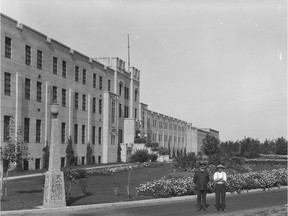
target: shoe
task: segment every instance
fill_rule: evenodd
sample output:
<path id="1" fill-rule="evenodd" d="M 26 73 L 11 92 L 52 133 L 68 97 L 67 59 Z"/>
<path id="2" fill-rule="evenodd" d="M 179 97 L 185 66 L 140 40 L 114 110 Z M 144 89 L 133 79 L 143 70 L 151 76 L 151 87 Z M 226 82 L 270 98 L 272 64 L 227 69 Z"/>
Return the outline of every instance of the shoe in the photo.
<path id="1" fill-rule="evenodd" d="M 198 212 L 201 211 L 201 208 L 198 208 L 197 210 Z"/>
<path id="2" fill-rule="evenodd" d="M 207 208 L 203 208 L 203 211 L 207 211 Z"/>
<path id="3" fill-rule="evenodd" d="M 217 212 L 220 210 L 216 209 L 213 211 Z"/>
<path id="4" fill-rule="evenodd" d="M 221 210 L 225 212 L 228 210 L 226 209 Z"/>

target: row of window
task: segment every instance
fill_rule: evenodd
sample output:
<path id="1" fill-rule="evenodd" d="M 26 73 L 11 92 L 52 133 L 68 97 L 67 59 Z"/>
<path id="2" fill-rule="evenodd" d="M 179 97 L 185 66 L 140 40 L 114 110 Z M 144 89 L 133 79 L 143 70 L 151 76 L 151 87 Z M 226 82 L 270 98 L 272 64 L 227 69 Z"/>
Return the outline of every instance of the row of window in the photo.
<path id="1" fill-rule="evenodd" d="M 30 118 L 24 118 L 24 131 L 23 129 L 24 135 L 23 133 L 24 137 L 24 143 L 29 143 L 30 141 Z M 11 116 L 6 116 L 5 114 L 4 119 L 4 134 L 3 132 L 4 138 L 4 142 L 10 141 L 9 140 L 9 125 Z M 41 140 L 41 126 L 42 122 L 40 119 L 36 119 L 35 125 L 36 127 L 35 142 L 40 144 Z M 67 136 L 66 133 L 66 123 L 62 121 L 61 126 L 61 143 L 66 143 Z M 85 141 L 86 133 L 86 126 L 82 124 L 81 131 L 81 143 L 85 145 L 86 139 Z M 74 124 L 74 144 L 77 144 L 79 140 L 78 139 L 78 132 L 79 134 L 78 128 L 78 124 Z M 91 139 L 92 144 L 96 144 L 96 126 L 92 126 L 92 141 Z M 102 144 L 102 127 L 98 127 L 98 144 Z"/>
<path id="2" fill-rule="evenodd" d="M 97 127 L 96 126 L 92 126 L 92 137 L 91 142 L 92 144 L 96 144 L 96 142 L 101 145 L 102 143 L 102 127 L 98 127 L 98 140 L 96 140 L 96 131 Z M 24 135 L 23 139 L 24 137 L 24 143 L 29 143 L 30 141 L 30 119 L 28 118 L 24 118 L 24 131 L 23 129 Z M 12 116 L 8 116 L 4 115 L 4 132 L 3 134 L 4 142 L 8 142 L 9 140 L 9 124 Z M 41 140 L 41 126 L 42 122 L 40 119 L 36 119 L 36 127 L 35 142 L 40 144 Z M 65 144 L 67 140 L 66 127 L 66 123 L 62 121 L 61 126 L 61 143 Z M 81 143 L 84 144 L 86 143 L 86 125 L 82 125 L 81 128 Z M 78 136 L 79 132 L 78 127 L 79 129 L 78 124 L 74 124 L 74 136 L 73 138 L 74 144 L 78 144 Z M 122 143 L 123 141 L 123 133 L 122 129 L 119 129 L 118 132 L 119 142 Z M 115 146 L 115 135 L 111 135 L 111 144 Z"/>
<path id="3" fill-rule="evenodd" d="M 11 96 L 11 74 L 6 72 L 4 74 L 4 94 L 8 96 Z M 25 84 L 24 92 L 24 96 L 26 100 L 30 100 L 31 98 L 31 79 L 25 78 L 25 81 L 24 86 Z M 42 99 L 42 82 L 37 81 L 36 84 L 36 101 L 41 103 Z M 58 87 L 54 86 L 52 88 L 52 97 L 51 102 L 58 102 Z M 62 98 L 62 106 L 66 108 L 67 102 L 67 92 L 66 88 L 61 90 Z M 79 93 L 75 91 L 74 103 L 74 107 L 77 111 L 79 108 Z M 87 98 L 85 94 L 82 94 L 82 110 L 85 111 L 87 110 Z M 94 96 L 92 99 L 92 112 L 96 114 L 96 99 Z M 99 99 L 98 104 L 98 108 L 100 116 L 102 113 L 102 99 Z"/>
<path id="4" fill-rule="evenodd" d="M 5 57 L 11 59 L 12 55 L 12 40 L 11 38 L 6 36 L 5 39 Z M 27 65 L 31 65 L 32 61 L 32 50 L 31 46 L 27 45 L 25 45 L 25 64 Z M 37 50 L 37 58 L 36 60 L 38 69 L 42 70 L 43 60 L 43 53 L 41 50 Z M 58 69 L 59 62 L 57 57 L 53 56 L 52 64 L 53 64 L 52 70 L 53 74 L 58 75 L 59 71 L 59 67 Z M 61 66 L 62 72 L 62 76 L 63 78 L 67 78 L 67 61 L 63 60 L 62 59 Z M 74 79 L 76 83 L 80 81 L 80 70 L 79 66 L 75 66 L 75 75 Z M 87 83 L 87 71 L 83 67 L 82 72 L 82 84 L 86 85 Z M 93 75 L 92 82 L 93 88 L 97 88 L 97 76 L 94 72 Z M 103 77 L 99 75 L 99 85 L 98 83 L 99 90 L 103 90 Z M 125 99 L 129 99 L 129 88 L 125 86 L 124 93 L 124 97 Z M 111 91 L 111 80 L 108 80 L 108 91 Z M 122 84 L 120 84 L 119 87 L 119 94 L 121 97 L 122 93 Z M 137 101 L 138 97 L 138 90 L 135 90 L 135 101 Z"/>
<path id="5" fill-rule="evenodd" d="M 81 159 L 80 165 L 84 165 L 88 163 L 88 159 L 89 161 L 89 163 L 94 164 L 96 163 L 96 158 L 94 155 L 89 158 L 82 156 Z M 35 158 L 35 170 L 41 169 L 40 165 L 41 163 L 41 158 Z M 66 164 L 66 157 L 61 157 L 60 162 L 61 160 L 61 167 L 64 167 Z M 25 160 L 24 161 L 24 170 L 28 170 L 29 168 L 29 161 Z M 101 156 L 98 156 L 98 160 L 97 163 L 100 164 L 101 162 Z M 75 165 L 78 165 L 78 157 L 75 157 Z"/>
<path id="6" fill-rule="evenodd" d="M 174 126 L 171 122 L 169 125 L 169 128 L 170 130 L 174 129 L 174 131 L 180 131 L 185 132 L 185 127 L 178 126 L 174 124 Z M 159 121 L 159 128 L 161 128 L 168 129 L 168 123 L 166 122 Z M 153 127 L 157 127 L 157 120 L 153 119 L 152 124 Z M 149 126 L 151 125 L 150 120 L 151 122 L 150 118 L 147 119 L 148 123 L 148 127 Z"/>
<path id="7" fill-rule="evenodd" d="M 163 140 L 163 135 L 161 134 L 158 135 L 158 141 L 157 138 L 157 134 L 154 134 L 153 132 L 152 137 L 152 141 L 155 142 L 162 142 Z M 164 137 L 164 142 L 167 142 L 168 140 L 168 135 L 165 134 Z M 186 137 L 182 136 L 182 144 L 186 143 L 185 142 L 185 138 Z M 174 136 L 174 143 L 177 143 L 177 136 Z M 169 141 L 172 142 L 173 140 L 173 138 L 172 140 L 173 136 L 169 136 Z M 178 143 L 181 143 L 181 137 L 178 137 Z M 148 136 L 150 135 L 149 133 Z"/>

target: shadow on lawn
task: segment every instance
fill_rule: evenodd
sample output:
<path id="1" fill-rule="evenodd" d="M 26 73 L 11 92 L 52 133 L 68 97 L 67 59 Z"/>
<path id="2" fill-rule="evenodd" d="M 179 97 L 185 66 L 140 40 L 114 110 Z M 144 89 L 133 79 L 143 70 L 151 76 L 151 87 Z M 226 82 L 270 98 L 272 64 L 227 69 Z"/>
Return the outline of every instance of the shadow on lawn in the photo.
<path id="1" fill-rule="evenodd" d="M 80 196 L 74 197 L 70 198 L 72 199 L 66 200 L 66 205 L 69 206 L 70 206 L 75 202 L 83 198 L 93 195 L 93 193 L 88 192 Z"/>

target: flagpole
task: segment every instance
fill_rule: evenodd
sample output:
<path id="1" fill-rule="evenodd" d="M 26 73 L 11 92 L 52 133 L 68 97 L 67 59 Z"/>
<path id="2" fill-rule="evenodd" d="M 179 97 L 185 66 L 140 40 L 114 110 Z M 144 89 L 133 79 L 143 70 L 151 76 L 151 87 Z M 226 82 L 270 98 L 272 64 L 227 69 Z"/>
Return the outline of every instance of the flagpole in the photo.
<path id="1" fill-rule="evenodd" d="M 128 35 L 128 73 L 130 70 L 130 47 L 129 34 Z"/>

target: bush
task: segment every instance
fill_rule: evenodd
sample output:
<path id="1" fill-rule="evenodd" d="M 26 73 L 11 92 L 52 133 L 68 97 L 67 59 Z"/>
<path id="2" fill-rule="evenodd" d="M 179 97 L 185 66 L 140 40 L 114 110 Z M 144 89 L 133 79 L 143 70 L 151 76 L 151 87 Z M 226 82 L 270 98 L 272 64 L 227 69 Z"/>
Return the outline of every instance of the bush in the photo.
<path id="1" fill-rule="evenodd" d="M 193 153 L 189 153 L 185 156 L 176 157 L 173 164 L 176 169 L 178 169 L 183 170 L 192 169 L 196 167 L 197 163 L 196 155 Z"/>
<path id="2" fill-rule="evenodd" d="M 134 154 L 131 155 L 130 161 L 133 162 L 146 162 L 150 159 L 149 158 L 148 150 L 142 149 L 144 150 L 136 150 Z"/>
<path id="3" fill-rule="evenodd" d="M 151 162 L 156 162 L 158 157 L 156 154 L 150 154 L 149 156 L 149 160 L 151 160 Z"/>
<path id="4" fill-rule="evenodd" d="M 145 144 L 145 147 L 151 147 L 152 151 L 157 151 L 159 146 L 159 144 L 155 142 L 149 142 Z"/>
<path id="5" fill-rule="evenodd" d="M 159 155 L 170 155 L 169 150 L 170 149 L 164 149 L 163 147 L 159 147 L 161 148 L 158 148 L 158 151 Z"/>

